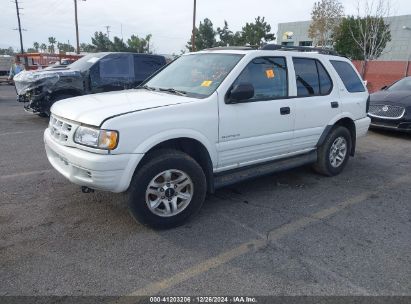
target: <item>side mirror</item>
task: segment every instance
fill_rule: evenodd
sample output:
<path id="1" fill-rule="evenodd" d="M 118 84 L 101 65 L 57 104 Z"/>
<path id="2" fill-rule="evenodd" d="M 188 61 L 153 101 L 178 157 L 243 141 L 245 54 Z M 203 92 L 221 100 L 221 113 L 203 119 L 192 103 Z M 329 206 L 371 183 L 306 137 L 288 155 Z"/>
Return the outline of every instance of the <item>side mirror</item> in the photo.
<path id="1" fill-rule="evenodd" d="M 239 84 L 234 86 L 228 94 L 227 103 L 239 103 L 243 101 L 247 100 L 253 97 L 254 95 L 254 88 L 252 84 L 250 83 L 241 83 Z"/>

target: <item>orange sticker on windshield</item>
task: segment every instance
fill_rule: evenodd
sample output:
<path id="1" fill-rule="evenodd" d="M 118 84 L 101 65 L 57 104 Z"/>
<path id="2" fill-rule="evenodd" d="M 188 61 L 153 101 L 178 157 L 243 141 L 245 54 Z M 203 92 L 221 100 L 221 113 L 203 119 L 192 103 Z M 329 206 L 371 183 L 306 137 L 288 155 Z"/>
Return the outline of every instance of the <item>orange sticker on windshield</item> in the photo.
<path id="1" fill-rule="evenodd" d="M 274 70 L 270 69 L 268 70 L 266 70 L 266 77 L 270 79 L 270 78 L 274 78 L 275 76 Z"/>
<path id="2" fill-rule="evenodd" d="M 201 85 L 203 87 L 209 87 L 212 83 L 212 81 L 208 80 L 204 81 L 203 81 Z"/>

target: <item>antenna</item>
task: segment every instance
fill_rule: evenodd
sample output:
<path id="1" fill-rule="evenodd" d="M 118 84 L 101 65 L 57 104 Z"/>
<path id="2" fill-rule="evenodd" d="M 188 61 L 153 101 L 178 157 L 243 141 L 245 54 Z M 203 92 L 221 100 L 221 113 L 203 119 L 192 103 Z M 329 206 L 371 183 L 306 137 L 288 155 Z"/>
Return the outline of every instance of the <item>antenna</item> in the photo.
<path id="1" fill-rule="evenodd" d="M 110 33 L 111 31 L 110 30 L 111 26 L 107 25 L 105 26 L 108 39 L 110 39 Z"/>

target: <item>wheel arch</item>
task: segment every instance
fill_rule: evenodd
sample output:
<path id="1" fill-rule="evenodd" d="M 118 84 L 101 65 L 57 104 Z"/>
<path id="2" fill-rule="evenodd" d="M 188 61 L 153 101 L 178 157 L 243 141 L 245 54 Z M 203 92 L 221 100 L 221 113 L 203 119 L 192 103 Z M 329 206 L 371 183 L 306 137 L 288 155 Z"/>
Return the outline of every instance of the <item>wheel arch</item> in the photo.
<path id="1" fill-rule="evenodd" d="M 321 146 L 324 142 L 330 132 L 337 126 L 342 126 L 348 129 L 351 135 L 351 148 L 350 155 L 353 156 L 355 155 L 356 143 L 356 129 L 355 124 L 352 118 L 348 117 L 342 117 L 337 120 L 331 124 L 328 124 L 325 128 L 317 143 L 317 147 Z"/>
<path id="2" fill-rule="evenodd" d="M 138 170 L 150 157 L 151 152 L 161 149 L 172 149 L 180 151 L 185 153 L 192 157 L 202 168 L 206 177 L 207 183 L 207 191 L 213 193 L 214 191 L 213 161 L 209 151 L 205 145 L 200 141 L 191 137 L 179 137 L 175 138 L 166 139 L 158 143 L 150 145 L 146 147 L 144 156 L 136 167 L 135 172 L 139 171 Z"/>

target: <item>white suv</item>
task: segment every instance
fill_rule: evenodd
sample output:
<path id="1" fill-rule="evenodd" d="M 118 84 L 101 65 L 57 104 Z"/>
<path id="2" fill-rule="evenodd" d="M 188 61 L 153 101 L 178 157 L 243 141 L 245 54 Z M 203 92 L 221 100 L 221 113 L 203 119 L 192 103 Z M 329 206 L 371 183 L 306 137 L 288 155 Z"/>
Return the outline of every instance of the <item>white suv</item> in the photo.
<path id="1" fill-rule="evenodd" d="M 58 102 L 52 106 L 49 127 L 45 130 L 44 140 L 48 158 L 53 167 L 68 179 L 86 189 L 96 189 L 114 192 L 128 192 L 130 211 L 137 220 L 156 228 L 166 228 L 179 225 L 200 209 L 207 192 L 212 192 L 217 188 L 253 177 L 312 163 L 317 172 L 330 176 L 340 173 L 355 151 L 356 139 L 366 134 L 371 120 L 366 116 L 369 95 L 353 65 L 347 58 L 315 52 L 288 51 L 270 45 L 260 50 L 244 48 L 219 48 L 183 55 L 146 81 L 143 87 L 132 90 L 91 95 L 72 98 Z"/>

